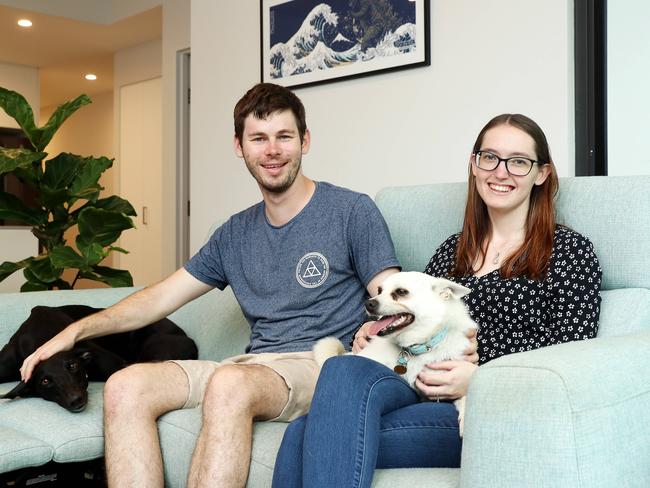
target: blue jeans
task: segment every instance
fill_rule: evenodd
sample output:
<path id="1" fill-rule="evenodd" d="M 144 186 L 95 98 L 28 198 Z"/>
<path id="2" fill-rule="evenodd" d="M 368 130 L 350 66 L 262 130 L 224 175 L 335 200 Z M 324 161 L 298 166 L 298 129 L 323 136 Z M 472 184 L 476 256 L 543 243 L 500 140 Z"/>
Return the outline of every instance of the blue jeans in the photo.
<path id="1" fill-rule="evenodd" d="M 456 410 L 452 403 L 421 402 L 419 397 L 400 376 L 377 362 L 357 356 L 339 356 L 329 360 L 324 364 L 319 378 L 309 414 L 292 422 L 285 432 L 275 465 L 273 486 L 279 488 L 308 487 L 370 487 L 375 468 L 421 467 L 459 467 L 461 447 Z"/>

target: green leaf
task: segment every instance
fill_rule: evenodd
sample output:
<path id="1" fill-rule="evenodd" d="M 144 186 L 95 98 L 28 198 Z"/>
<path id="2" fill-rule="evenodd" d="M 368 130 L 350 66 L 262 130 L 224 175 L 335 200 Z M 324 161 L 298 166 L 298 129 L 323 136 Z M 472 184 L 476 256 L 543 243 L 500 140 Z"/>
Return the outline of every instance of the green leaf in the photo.
<path id="1" fill-rule="evenodd" d="M 21 292 L 44 291 L 49 290 L 48 285 L 40 282 L 33 282 L 27 281 L 21 286 L 20 290 Z"/>
<path id="2" fill-rule="evenodd" d="M 113 160 L 105 157 L 95 158 L 90 157 L 88 158 L 83 158 L 83 162 L 81 168 L 75 178 L 70 187 L 70 195 L 77 199 L 85 199 L 93 201 L 97 200 L 99 193 L 103 188 L 98 183 L 100 177 L 102 173 L 112 166 Z"/>
<path id="3" fill-rule="evenodd" d="M 33 112 L 28 102 L 23 96 L 16 92 L 0 87 L 0 107 L 19 124 L 37 151 L 40 148 L 35 144 L 34 139 L 38 139 L 40 136 L 35 125 Z"/>
<path id="4" fill-rule="evenodd" d="M 131 274 L 126 270 L 122 270 L 101 266 L 94 266 L 92 272 L 81 272 L 79 277 L 105 283 L 112 287 L 128 287 L 133 286 L 133 280 Z"/>
<path id="5" fill-rule="evenodd" d="M 92 102 L 87 95 L 84 94 L 71 101 L 69 101 L 58 107 L 51 116 L 46 124 L 41 128 L 36 128 L 33 140 L 30 136 L 30 139 L 36 148 L 40 150 L 44 149 L 49 143 L 54 134 L 68 117 L 78 110 L 81 107 Z"/>
<path id="6" fill-rule="evenodd" d="M 29 265 L 29 263 L 35 258 L 30 258 L 17 262 L 12 262 L 4 261 L 0 266 L 0 283 L 9 276 L 15 272 Z"/>
<path id="7" fill-rule="evenodd" d="M 57 156 L 45 162 L 45 169 L 42 180 L 43 185 L 51 189 L 60 189 L 67 188 L 73 181 L 80 167 L 84 163 L 84 158 L 70 153 L 61 153 Z"/>
<path id="8" fill-rule="evenodd" d="M 23 148 L 0 148 L 0 175 L 6 173 L 12 172 L 20 168 L 30 168 L 31 164 L 37 161 L 40 161 L 46 157 L 48 153 L 42 152 L 35 152 L 31 150 Z"/>
<path id="9" fill-rule="evenodd" d="M 129 251 L 126 250 L 120 247 L 114 246 L 110 246 L 109 250 L 114 251 L 124 254 L 129 254 Z"/>
<path id="10" fill-rule="evenodd" d="M 82 253 L 87 266 L 92 266 L 97 264 L 103 260 L 107 256 L 109 252 L 104 250 L 104 249 L 100 244 L 96 243 L 92 243 L 88 244 L 82 241 L 78 237 L 77 241 L 77 245 Z"/>
<path id="11" fill-rule="evenodd" d="M 121 213 L 130 216 L 136 216 L 137 214 L 135 210 L 132 205 L 128 201 L 117 196 L 112 196 L 107 198 L 99 199 L 94 203 L 94 207 Z"/>
<path id="12" fill-rule="evenodd" d="M 44 283 L 51 283 L 57 280 L 61 275 L 64 269 L 55 267 L 50 260 L 49 256 L 45 255 L 41 255 L 33 260 L 25 270 L 25 275 L 28 280 L 32 282 L 36 280 L 30 279 L 35 277 L 37 281 Z M 28 272 L 30 275 L 28 278 Z"/>
<path id="13" fill-rule="evenodd" d="M 123 231 L 131 228 L 134 226 L 131 218 L 120 213 L 90 207 L 83 210 L 79 215 L 78 221 L 79 235 L 77 238 L 77 247 L 83 252 L 82 247 L 86 247 L 93 243 L 96 243 L 103 247 L 108 246 L 117 240 Z"/>
<path id="14" fill-rule="evenodd" d="M 48 213 L 40 209 L 29 207 L 14 195 L 0 191 L 0 219 L 18 220 L 27 224 L 35 226 L 41 225 L 47 222 Z"/>
<path id="15" fill-rule="evenodd" d="M 51 250 L 49 254 L 52 265 L 57 268 L 74 268 L 83 269 L 87 267 L 86 261 L 83 256 L 79 255 L 74 249 L 69 246 L 58 246 Z"/>
<path id="16" fill-rule="evenodd" d="M 70 201 L 71 199 L 68 192 L 66 188 L 58 189 L 53 189 L 46 187 L 41 187 L 41 193 L 37 199 L 38 203 L 44 207 L 50 209 L 52 209 L 59 206 L 63 206 L 63 204 Z"/>
<path id="17" fill-rule="evenodd" d="M 103 209 L 124 214 L 130 216 L 136 216 L 137 214 L 133 207 L 128 201 L 117 196 L 111 196 L 107 198 L 99 199 L 93 203 L 94 202 L 88 202 L 71 214 L 74 218 L 83 210 L 90 207 Z"/>

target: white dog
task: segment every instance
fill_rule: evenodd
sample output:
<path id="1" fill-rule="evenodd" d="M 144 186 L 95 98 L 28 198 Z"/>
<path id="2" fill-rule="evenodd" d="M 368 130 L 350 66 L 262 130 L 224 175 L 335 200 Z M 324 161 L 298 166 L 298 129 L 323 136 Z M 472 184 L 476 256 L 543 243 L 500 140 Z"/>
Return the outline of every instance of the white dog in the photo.
<path id="1" fill-rule="evenodd" d="M 462 359 L 465 349 L 469 346 L 468 331 L 477 328 L 476 323 L 471 319 L 461 298 L 469 293 L 470 289 L 442 278 L 436 278 L 420 272 L 401 272 L 392 275 L 384 281 L 378 295 L 366 301 L 366 309 L 369 315 L 380 317 L 370 328 L 368 335 L 373 336 L 370 342 L 358 355 L 374 360 L 392 369 L 399 374 L 418 392 L 414 382 L 426 363 Z M 314 357 L 320 367 L 330 357 L 345 353 L 343 346 L 336 338 L 324 338 L 314 346 Z M 454 402 L 459 414 L 460 431 L 462 436 L 465 401 L 465 396 Z"/>

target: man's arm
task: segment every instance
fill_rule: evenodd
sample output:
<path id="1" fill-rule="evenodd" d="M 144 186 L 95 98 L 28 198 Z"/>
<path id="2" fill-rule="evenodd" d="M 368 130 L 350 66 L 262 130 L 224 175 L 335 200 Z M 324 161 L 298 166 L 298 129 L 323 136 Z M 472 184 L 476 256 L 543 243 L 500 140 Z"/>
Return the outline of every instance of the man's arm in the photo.
<path id="1" fill-rule="evenodd" d="M 23 381 L 29 380 L 35 367 L 40 361 L 44 360 L 61 351 L 71 349 L 78 341 L 115 333 L 125 332 L 143 327 L 165 317 L 186 303 L 214 288 L 198 280 L 183 268 L 181 268 L 162 281 L 133 294 L 114 305 L 104 310 L 73 323 L 40 347 L 26 358 L 20 370 Z"/>

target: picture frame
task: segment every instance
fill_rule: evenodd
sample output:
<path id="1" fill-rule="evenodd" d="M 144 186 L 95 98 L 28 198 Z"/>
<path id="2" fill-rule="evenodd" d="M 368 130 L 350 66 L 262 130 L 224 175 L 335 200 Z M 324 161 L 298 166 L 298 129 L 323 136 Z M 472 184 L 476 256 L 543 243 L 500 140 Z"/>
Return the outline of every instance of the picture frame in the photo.
<path id="1" fill-rule="evenodd" d="M 310 0 L 260 0 L 261 34 L 261 81 L 274 83 L 291 88 L 303 87 L 388 72 L 430 65 L 430 0 L 325 0 L 321 2 Z"/>

